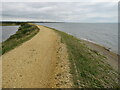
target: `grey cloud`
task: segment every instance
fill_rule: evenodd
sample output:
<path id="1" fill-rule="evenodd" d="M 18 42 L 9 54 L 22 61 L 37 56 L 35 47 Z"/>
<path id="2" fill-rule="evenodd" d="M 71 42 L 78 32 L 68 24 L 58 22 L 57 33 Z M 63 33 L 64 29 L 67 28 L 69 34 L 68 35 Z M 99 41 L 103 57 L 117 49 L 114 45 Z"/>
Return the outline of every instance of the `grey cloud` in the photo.
<path id="1" fill-rule="evenodd" d="M 63 2 L 59 3 L 55 2 L 41 2 L 37 3 L 32 2 L 30 3 L 26 2 L 23 3 L 19 2 L 21 3 L 16 2 L 16 3 L 11 2 L 11 3 L 6 2 L 6 3 L 4 2 L 2 6 L 3 12 L 2 10 L 3 19 L 6 20 L 7 18 L 11 19 L 9 18 L 15 19 L 20 18 L 24 18 L 24 20 L 39 20 L 37 21 L 44 20 L 58 21 L 75 22 L 102 22 L 103 19 L 103 22 L 117 22 L 117 3 L 106 3 L 108 2 L 100 3 L 90 3 L 88 2 L 84 3 L 80 2 L 78 3 L 74 2 L 76 3 L 66 2 L 67 3 Z"/>

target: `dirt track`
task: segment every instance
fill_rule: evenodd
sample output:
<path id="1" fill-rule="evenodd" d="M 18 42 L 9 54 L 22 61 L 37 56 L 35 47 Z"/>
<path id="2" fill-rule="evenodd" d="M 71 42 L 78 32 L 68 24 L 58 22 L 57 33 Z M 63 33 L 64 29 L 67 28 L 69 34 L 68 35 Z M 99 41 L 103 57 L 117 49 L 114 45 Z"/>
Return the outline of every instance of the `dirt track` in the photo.
<path id="1" fill-rule="evenodd" d="M 70 69 L 69 68 L 69 62 L 67 58 L 67 51 L 65 45 L 61 44 L 60 42 L 60 38 L 54 31 L 42 26 L 38 26 L 40 29 L 39 33 L 36 35 L 30 40 L 24 43 L 20 46 L 7 53 L 2 56 L 2 72 L 2 87 L 5 88 L 43 88 L 62 87 L 70 87 L 72 86 L 71 77 L 72 77 L 69 73 Z M 62 82 L 62 83 L 59 82 L 63 81 Z"/>

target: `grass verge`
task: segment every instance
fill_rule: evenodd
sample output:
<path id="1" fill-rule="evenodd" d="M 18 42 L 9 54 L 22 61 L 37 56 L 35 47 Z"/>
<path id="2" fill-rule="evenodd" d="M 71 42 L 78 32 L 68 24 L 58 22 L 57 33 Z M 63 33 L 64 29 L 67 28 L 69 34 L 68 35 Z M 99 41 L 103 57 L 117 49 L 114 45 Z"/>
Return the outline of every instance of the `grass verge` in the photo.
<path id="1" fill-rule="evenodd" d="M 39 28 L 35 25 L 26 23 L 25 24 L 21 24 L 21 25 L 16 33 L 16 34 L 10 36 L 6 41 L 2 42 L 2 54 L 3 54 L 11 50 L 20 45 L 24 42 L 30 39 L 39 32 Z"/>
<path id="2" fill-rule="evenodd" d="M 80 40 L 73 36 L 69 35 L 65 33 L 52 28 L 50 28 L 57 32 L 61 37 L 61 42 L 66 44 L 67 46 L 69 57 L 70 62 L 71 64 L 70 69 L 71 67 L 71 73 L 73 77 L 74 86 L 73 87 L 77 88 L 81 87 L 82 88 L 117 88 L 119 87 L 118 80 L 118 73 L 114 70 L 113 69 L 109 64 L 105 62 L 106 57 L 100 54 L 96 51 L 89 48 Z M 46 27 L 48 28 L 50 27 Z"/>

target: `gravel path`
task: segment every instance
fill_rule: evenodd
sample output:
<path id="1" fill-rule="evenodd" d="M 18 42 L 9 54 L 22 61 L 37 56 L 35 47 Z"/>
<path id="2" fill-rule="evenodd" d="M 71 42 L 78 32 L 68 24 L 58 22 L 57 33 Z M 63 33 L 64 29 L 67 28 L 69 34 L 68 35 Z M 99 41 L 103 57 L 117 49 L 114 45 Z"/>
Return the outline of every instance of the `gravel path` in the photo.
<path id="1" fill-rule="evenodd" d="M 71 75 L 69 73 L 70 69 L 69 68 L 69 62 L 67 59 L 67 50 L 64 49 L 65 48 L 65 44 L 61 46 L 60 42 L 60 38 L 54 31 L 43 26 L 41 26 L 39 25 L 40 30 L 37 35 L 36 35 L 30 40 L 24 43 L 20 46 L 3 55 L 2 58 L 2 80 L 2 87 L 5 88 L 42 88 L 61 87 L 71 87 L 72 85 L 72 83 L 70 79 Z M 58 87 L 57 85 L 61 82 L 57 82 L 62 80 L 63 83 L 67 78 L 67 82 L 64 83 L 67 85 L 60 84 Z M 60 73 L 62 75 L 66 75 L 64 76 L 60 76 L 64 78 L 61 79 L 56 75 Z M 63 50 L 59 51 L 58 49 L 62 46 Z M 59 65 L 61 65 L 62 62 L 63 66 L 63 67 L 59 67 Z M 62 57 L 65 59 L 59 58 L 58 60 L 58 57 Z M 62 51 L 64 51 L 63 53 L 59 53 Z M 60 68 L 58 72 L 58 69 L 57 71 L 58 67 Z M 65 69 L 65 70 L 62 69 L 66 68 Z M 62 74 L 63 73 L 65 74 Z"/>

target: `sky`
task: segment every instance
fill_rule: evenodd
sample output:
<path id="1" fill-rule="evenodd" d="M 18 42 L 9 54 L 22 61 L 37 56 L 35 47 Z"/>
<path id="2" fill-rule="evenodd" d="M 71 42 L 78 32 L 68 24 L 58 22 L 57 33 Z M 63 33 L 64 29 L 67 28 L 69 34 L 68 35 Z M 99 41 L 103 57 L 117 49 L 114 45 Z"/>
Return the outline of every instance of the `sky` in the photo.
<path id="1" fill-rule="evenodd" d="M 9 0 L 9 3 L 8 0 L 2 0 L 2 9 L 0 10 L 2 13 L 2 19 L 0 19 L 1 22 L 1 20 L 6 21 L 4 20 L 11 21 L 40 21 L 63 22 L 94 22 L 92 23 L 100 22 L 104 23 L 105 22 L 111 23 L 112 22 L 118 22 L 118 2 L 115 0 L 112 1 L 112 2 L 109 0 L 91 0 L 91 2 L 90 2 L 87 0 L 84 1 L 84 2 L 80 0 L 74 0 L 74 2 L 71 0 L 68 3 L 68 0 L 65 2 L 58 2 L 57 0 L 53 0 L 50 2 L 49 2 L 46 0 L 45 1 L 47 2 L 44 2 L 36 0 L 33 3 L 32 1 L 34 0 L 27 0 L 25 1 L 27 2 L 22 2 L 26 0 L 20 0 L 22 1 L 21 2 L 15 1 L 17 0 Z"/>

